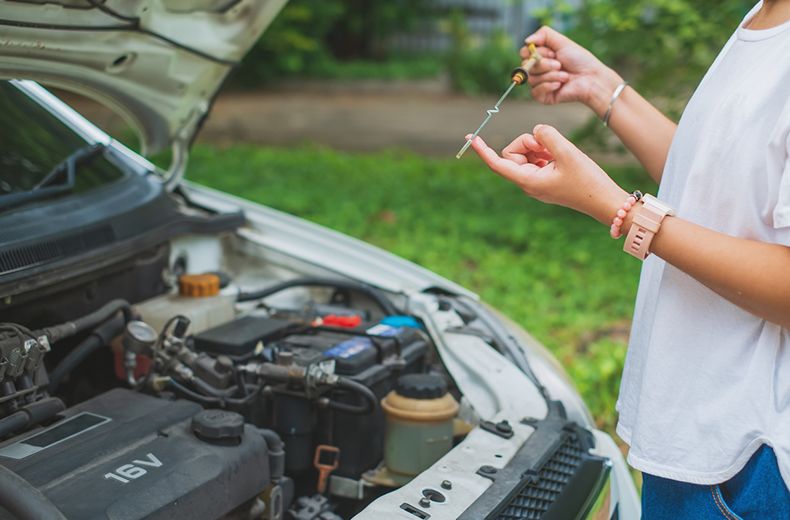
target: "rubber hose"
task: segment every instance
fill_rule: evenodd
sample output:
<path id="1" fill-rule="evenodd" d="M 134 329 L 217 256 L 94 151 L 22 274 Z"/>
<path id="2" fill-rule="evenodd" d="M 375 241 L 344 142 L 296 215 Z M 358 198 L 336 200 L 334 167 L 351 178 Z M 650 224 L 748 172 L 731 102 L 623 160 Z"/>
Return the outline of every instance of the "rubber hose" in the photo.
<path id="1" fill-rule="evenodd" d="M 358 415 L 366 415 L 371 413 L 378 407 L 378 400 L 375 395 L 369 388 L 358 382 L 347 378 L 341 377 L 338 381 L 336 388 L 346 390 L 357 394 L 363 398 L 365 402 L 363 405 L 354 405 L 333 400 L 330 399 L 327 404 L 327 408 L 337 411 Z"/>
<path id="2" fill-rule="evenodd" d="M 17 431 L 24 429 L 27 425 L 29 421 L 29 415 L 22 411 L 19 411 L 0 419 L 0 439 L 1 439 Z"/>
<path id="3" fill-rule="evenodd" d="M 65 409 L 65 405 L 59 398 L 48 397 L 29 404 L 12 414 L 0 419 L 0 438 L 2 438 L 16 432 L 28 429 L 45 421 L 50 419 Z"/>
<path id="4" fill-rule="evenodd" d="M 120 311 L 123 313 L 124 323 L 133 320 L 133 314 L 130 305 L 126 300 L 118 299 L 109 302 L 100 308 L 89 314 L 69 322 L 45 328 L 35 332 L 35 336 L 46 335 L 52 344 L 62 339 L 75 335 L 80 332 L 95 328 L 100 324 L 106 321 Z"/>
<path id="5" fill-rule="evenodd" d="M 6 510 L 19 520 L 67 520 L 62 512 L 40 491 L 20 476 L 0 464 L 0 507 Z"/>
<path id="6" fill-rule="evenodd" d="M 177 394 L 184 398 L 195 401 L 201 404 L 208 405 L 219 405 L 224 406 L 225 404 L 240 405 L 248 404 L 257 394 L 258 387 L 256 387 L 256 392 L 252 393 L 246 397 L 242 398 L 219 397 L 203 395 L 188 388 L 170 377 L 168 384 Z"/>
<path id="7" fill-rule="evenodd" d="M 49 375 L 50 381 L 48 388 L 49 393 L 52 394 L 56 391 L 63 379 L 90 356 L 94 352 L 108 343 L 113 338 L 120 334 L 123 330 L 126 318 L 121 316 L 116 316 L 106 321 L 100 325 L 86 338 L 66 355 Z"/>
<path id="8" fill-rule="evenodd" d="M 320 278 L 298 278 L 296 279 L 288 280 L 260 290 L 249 292 L 239 292 L 236 300 L 242 302 L 263 299 L 277 293 L 290 288 L 307 286 L 336 288 L 359 292 L 367 295 L 375 302 L 386 315 L 395 315 L 400 313 L 388 298 L 379 290 L 371 286 L 340 280 Z"/>
<path id="9" fill-rule="evenodd" d="M 277 482 L 283 476 L 284 472 L 285 458 L 284 443 L 279 435 L 275 431 L 267 429 L 261 429 L 260 431 L 266 442 L 269 451 L 270 463 L 270 475 L 273 481 Z"/>

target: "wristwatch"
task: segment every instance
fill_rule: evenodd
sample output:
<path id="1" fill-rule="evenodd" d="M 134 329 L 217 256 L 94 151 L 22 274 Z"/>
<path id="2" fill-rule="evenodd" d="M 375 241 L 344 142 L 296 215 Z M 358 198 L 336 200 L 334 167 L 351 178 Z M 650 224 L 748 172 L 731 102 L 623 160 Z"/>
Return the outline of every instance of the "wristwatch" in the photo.
<path id="1" fill-rule="evenodd" d="M 646 194 L 641 198 L 642 207 L 634 216 L 631 227 L 626 238 L 624 247 L 624 251 L 643 261 L 650 253 L 649 248 L 654 236 L 658 231 L 664 218 L 675 214 L 673 209 L 650 194 Z"/>

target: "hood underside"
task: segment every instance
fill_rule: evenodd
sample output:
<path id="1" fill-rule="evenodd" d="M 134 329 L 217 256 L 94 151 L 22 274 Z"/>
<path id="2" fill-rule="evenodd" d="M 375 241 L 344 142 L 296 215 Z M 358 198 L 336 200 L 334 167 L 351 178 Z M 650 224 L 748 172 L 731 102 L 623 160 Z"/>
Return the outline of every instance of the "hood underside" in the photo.
<path id="1" fill-rule="evenodd" d="M 183 150 L 191 143 L 224 79 L 259 37 L 288 0 L 0 0 L 0 76 L 9 79 L 30 79 L 79 93 L 103 103 L 126 119 L 141 135 L 144 153 L 154 153 L 172 145 Z"/>

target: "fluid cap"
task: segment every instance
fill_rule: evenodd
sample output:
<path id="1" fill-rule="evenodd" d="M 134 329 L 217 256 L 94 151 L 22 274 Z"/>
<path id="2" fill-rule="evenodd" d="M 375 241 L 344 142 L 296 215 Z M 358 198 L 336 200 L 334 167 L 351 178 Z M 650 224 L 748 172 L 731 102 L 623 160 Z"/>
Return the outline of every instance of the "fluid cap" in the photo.
<path id="1" fill-rule="evenodd" d="M 202 439 L 210 442 L 215 441 L 223 441 L 236 440 L 242 437 L 244 430 L 244 417 L 240 414 L 231 411 L 215 409 L 208 409 L 200 412 L 193 416 L 191 425 L 192 431 Z"/>
<path id="2" fill-rule="evenodd" d="M 179 277 L 178 281 L 179 285 L 179 294 L 183 296 L 196 297 L 205 297 L 218 295 L 220 291 L 220 277 L 215 274 L 186 274 Z"/>
<path id="3" fill-rule="evenodd" d="M 410 398 L 423 400 L 440 398 L 447 393 L 447 385 L 444 379 L 440 376 L 432 374 L 407 374 L 398 378 L 395 391 L 398 395 Z"/>

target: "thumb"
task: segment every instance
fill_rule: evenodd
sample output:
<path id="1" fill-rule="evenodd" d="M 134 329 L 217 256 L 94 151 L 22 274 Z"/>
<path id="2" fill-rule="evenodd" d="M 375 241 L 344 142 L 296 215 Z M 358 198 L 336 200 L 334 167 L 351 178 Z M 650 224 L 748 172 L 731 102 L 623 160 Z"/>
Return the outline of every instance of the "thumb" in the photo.
<path id="1" fill-rule="evenodd" d="M 564 156 L 576 149 L 576 147 L 558 131 L 554 127 L 547 125 L 539 124 L 534 127 L 533 134 L 538 143 L 547 149 L 556 159 L 560 159 Z"/>
<path id="2" fill-rule="evenodd" d="M 538 46 L 544 46 L 556 51 L 571 41 L 561 33 L 550 27 L 544 25 L 537 31 L 525 39 L 526 44 L 533 43 Z"/>

